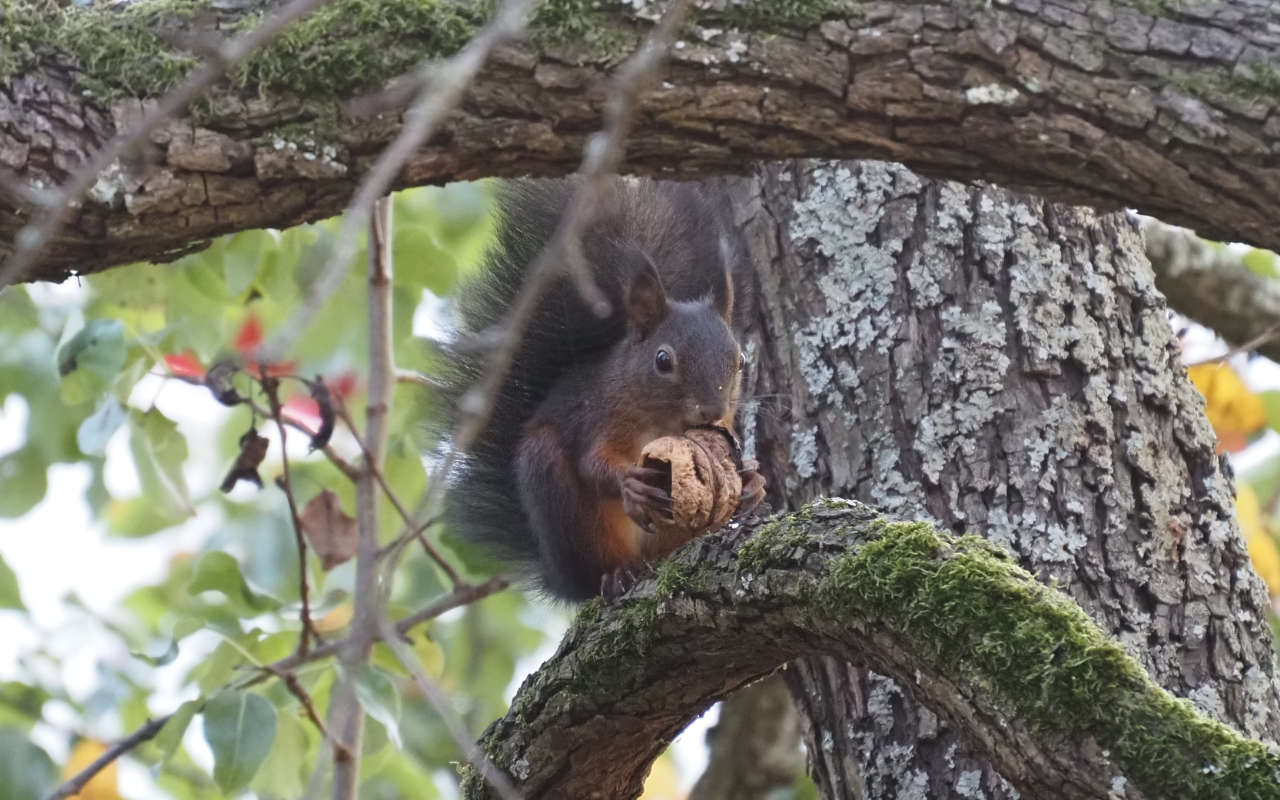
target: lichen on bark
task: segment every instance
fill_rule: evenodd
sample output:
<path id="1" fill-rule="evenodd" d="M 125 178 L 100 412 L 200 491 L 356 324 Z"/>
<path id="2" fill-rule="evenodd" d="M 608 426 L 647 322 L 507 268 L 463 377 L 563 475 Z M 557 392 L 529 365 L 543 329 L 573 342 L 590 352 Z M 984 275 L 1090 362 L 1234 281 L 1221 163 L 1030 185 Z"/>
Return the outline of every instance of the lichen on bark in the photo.
<path id="1" fill-rule="evenodd" d="M 761 401 L 754 425 L 759 448 L 772 474 L 787 475 L 782 493 L 790 504 L 827 493 L 858 497 L 901 519 L 925 519 L 1002 543 L 1045 580 L 1055 580 L 1169 690 L 1251 735 L 1272 739 L 1280 730 L 1275 673 L 1263 593 L 1233 519 L 1231 478 L 1216 454 L 1201 400 L 1181 371 L 1180 355 L 1135 228 L 1122 216 L 1054 205 L 988 186 L 926 181 L 896 165 L 805 162 L 770 169 L 740 215 L 756 224 L 753 257 L 762 264 L 763 396 L 781 392 L 782 402 Z M 870 796 L 900 792 L 957 797 L 958 776 L 983 767 L 954 735 L 885 677 L 868 674 L 837 690 L 867 699 L 867 715 L 835 731 L 836 753 L 849 752 Z M 1013 796 L 996 775 L 983 770 L 981 789 L 989 798 Z M 826 691 L 817 666 L 808 675 L 805 690 Z"/>

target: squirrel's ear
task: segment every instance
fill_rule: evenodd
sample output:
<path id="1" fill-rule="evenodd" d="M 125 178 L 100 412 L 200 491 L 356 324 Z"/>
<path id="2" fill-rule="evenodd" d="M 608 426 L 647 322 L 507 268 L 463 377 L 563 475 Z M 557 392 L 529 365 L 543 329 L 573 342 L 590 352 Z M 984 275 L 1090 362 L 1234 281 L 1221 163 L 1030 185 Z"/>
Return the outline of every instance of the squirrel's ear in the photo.
<path id="1" fill-rule="evenodd" d="M 647 337 L 661 320 L 667 315 L 668 307 L 666 295 L 660 279 L 651 261 L 647 259 L 633 274 L 627 295 L 627 312 L 629 329 L 637 333 L 640 339 Z"/>
<path id="2" fill-rule="evenodd" d="M 713 307 L 723 320 L 728 321 L 732 319 L 735 298 L 734 293 L 733 278 L 731 271 L 735 265 L 735 256 L 734 249 L 727 236 L 722 234 L 719 238 L 721 265 L 718 273 L 719 279 L 712 287 L 711 297 Z"/>

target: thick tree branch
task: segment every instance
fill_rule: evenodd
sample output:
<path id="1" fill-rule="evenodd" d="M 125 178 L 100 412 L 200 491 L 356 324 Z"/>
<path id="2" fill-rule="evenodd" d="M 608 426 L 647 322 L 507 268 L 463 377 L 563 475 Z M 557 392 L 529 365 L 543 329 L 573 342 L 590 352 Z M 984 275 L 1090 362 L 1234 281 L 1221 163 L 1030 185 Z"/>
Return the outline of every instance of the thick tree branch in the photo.
<path id="1" fill-rule="evenodd" d="M 1184 315 L 1216 332 L 1232 345 L 1244 347 L 1280 363 L 1280 343 L 1275 335 L 1280 329 L 1280 289 L 1275 281 L 1251 271 L 1235 253 L 1214 246 L 1196 237 L 1192 232 L 1144 219 L 1140 224 L 1158 288 L 1165 294 L 1171 306 Z"/>
<path id="2" fill-rule="evenodd" d="M 799 655 L 831 655 L 903 681 L 922 702 L 960 727 L 1025 797 L 1100 798 L 1122 785 L 1150 798 L 1275 797 L 1280 756 L 1201 715 L 1160 688 L 1066 596 L 1037 582 L 999 547 L 977 537 L 952 537 L 925 523 L 891 523 L 860 503 L 822 500 L 744 532 L 702 538 L 680 552 L 615 607 L 586 606 L 553 658 L 523 684 L 507 716 L 490 727 L 482 741 L 495 763 L 511 772 L 528 797 L 636 797 L 651 760 L 690 719 L 727 693 Z M 480 781 L 471 775 L 465 783 L 467 797 L 488 797 Z"/>
<path id="3" fill-rule="evenodd" d="M 690 792 L 688 800 L 764 800 L 794 785 L 804 768 L 804 758 L 801 747 L 799 717 L 786 685 L 780 675 L 775 675 L 737 692 L 722 703 L 719 720 L 707 734 L 708 766 Z"/>
<path id="4" fill-rule="evenodd" d="M 661 86 L 647 94 L 630 141 L 628 170 L 691 176 L 740 172 L 753 161 L 804 156 L 888 158 L 933 175 L 991 181 L 1034 190 L 1052 198 L 1112 208 L 1128 205 L 1216 238 L 1280 248 L 1272 210 L 1280 204 L 1280 117 L 1276 116 L 1280 10 L 1273 4 L 1234 0 L 1192 8 L 1170 3 L 974 3 L 969 0 L 853 4 L 812 2 L 729 4 L 729 11 L 700 9 Z M 37 268 L 47 280 L 135 260 L 171 258 L 218 234 L 254 227 L 281 227 L 338 213 L 379 152 L 400 130 L 402 109 L 363 119 L 345 116 L 344 101 L 403 71 L 405 64 L 389 56 L 417 42 L 417 53 L 449 54 L 475 14 L 456 12 L 447 29 L 431 15 L 409 10 L 394 25 L 365 20 L 357 30 L 322 20 L 299 29 L 302 46 L 253 59 L 207 104 L 199 120 L 175 120 L 154 134 L 143 155 L 114 163 Z M 535 17 L 533 42 L 501 51 L 439 134 L 413 156 L 395 179 L 395 187 L 495 175 L 564 173 L 574 168 L 586 137 L 598 127 L 609 69 L 651 23 L 654 8 L 621 3 L 581 15 L 569 0 L 548 0 Z M 129 100 L 148 87 L 121 87 L 113 74 L 138 65 L 115 53 L 81 53 L 80 40 L 26 18 L 18 5 L 6 20 L 11 36 L 40 35 L 35 52 L 64 50 L 63 56 L 9 64 L 18 71 L 0 75 L 0 161 L 30 185 L 57 185 L 119 130 L 145 114 L 155 96 Z M 32 208 L 29 191 L 0 192 L 0 256 L 7 253 Z M 235 24 L 235 11 L 183 20 L 188 27 Z M 358 36 L 367 58 L 354 75 L 342 48 Z M 96 54 L 106 67 L 68 68 Z M 103 24 L 100 49 L 109 50 L 111 27 Z"/>

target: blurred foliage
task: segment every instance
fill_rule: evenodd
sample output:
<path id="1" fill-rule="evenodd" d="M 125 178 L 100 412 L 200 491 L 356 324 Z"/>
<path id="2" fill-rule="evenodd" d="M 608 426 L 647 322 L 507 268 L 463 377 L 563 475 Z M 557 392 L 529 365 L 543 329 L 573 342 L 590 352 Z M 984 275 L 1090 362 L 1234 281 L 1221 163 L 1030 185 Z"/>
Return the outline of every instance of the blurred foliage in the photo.
<path id="1" fill-rule="evenodd" d="M 129 767 L 145 798 L 301 797 L 321 754 L 321 738 L 296 699 L 277 679 L 245 684 L 253 669 L 292 653 L 298 642 L 300 598 L 296 544 L 284 495 L 272 485 L 282 469 L 274 425 L 241 406 L 225 409 L 200 382 L 209 366 L 230 355 L 254 365 L 257 351 L 303 298 L 341 221 L 335 219 L 284 231 L 253 230 L 217 239 L 205 250 L 164 266 L 137 264 L 90 276 L 79 290 L 14 287 L 0 295 L 0 413 L 26 417 L 21 440 L 0 454 L 0 517 L 34 535 L 27 514 L 47 505 L 80 506 L 76 498 L 49 495 L 50 468 L 69 464 L 88 476 L 82 501 L 106 547 L 163 554 L 158 573 L 99 574 L 93 581 L 115 587 L 116 603 L 94 608 L 75 591 L 62 598 L 48 623 L 23 599 L 24 574 L 0 555 L 0 619 L 30 633 L 7 662 L 0 652 L 0 799 L 34 800 L 90 763 L 106 746 L 152 719 L 168 716 L 160 732 L 90 783 L 79 797 L 118 800 Z M 471 731 L 478 732 L 503 713 L 517 682 L 547 654 L 566 623 L 563 612 L 509 590 L 415 628 L 409 641 L 424 670 L 438 681 Z M 413 334 L 415 313 L 427 315 L 430 329 L 448 331 L 449 298 L 462 274 L 475 266 L 492 234 L 488 188 L 484 183 L 409 190 L 395 195 L 393 221 L 395 358 L 399 366 L 431 375 L 431 346 Z M 368 714 L 360 790 L 364 799 L 454 797 L 460 750 L 405 669 L 384 645 L 376 646 L 371 665 L 357 678 L 358 697 Z M 363 406 L 367 337 L 365 317 L 365 245 L 363 240 L 336 300 L 321 311 L 286 363 L 267 365 L 272 374 L 321 377 L 357 418 Z M 415 384 L 397 385 L 384 475 L 398 496 L 412 508 L 429 480 L 423 417 L 429 410 Z M 329 640 L 345 635 L 352 616 L 353 567 L 349 562 L 326 571 L 313 552 L 307 564 L 315 628 Z M 292 481 L 299 506 L 330 489 L 344 512 L 355 514 L 354 487 L 322 454 L 306 452 L 306 436 L 289 436 Z M 398 618 L 442 595 L 447 584 L 432 562 L 415 547 L 399 565 L 390 611 Z M 240 437 L 252 427 L 273 439 L 259 473 L 265 489 L 242 483 L 224 494 L 217 487 L 238 454 Z M 324 718 L 338 665 L 322 660 L 298 669 L 299 682 Z M 286 377 L 280 386 L 284 415 L 314 429 L 319 411 L 304 384 Z M 437 530 L 434 543 L 469 577 L 486 577 L 493 567 Z M 683 797 L 670 752 L 656 764 L 645 795 L 648 800 Z M 359 461 L 359 445 L 340 427 L 331 444 L 351 462 Z M 383 498 L 383 542 L 399 534 L 399 517 Z M 243 373 L 234 383 L 241 394 L 257 390 Z"/>
<path id="2" fill-rule="evenodd" d="M 140 264 L 91 276 L 78 296 L 16 286 L 0 296 L 0 409 L 26 411 L 25 435 L 16 447 L 0 454 L 0 517 L 20 518 L 46 499 L 50 466 L 71 463 L 91 474 L 84 500 L 106 537 L 169 553 L 167 568 L 152 582 L 127 574 L 102 576 L 120 587 L 117 607 L 92 609 L 72 595 L 64 599 L 60 614 L 87 633 L 79 643 L 94 648 L 91 679 L 72 678 L 64 666 L 75 656 L 30 615 L 12 567 L 0 558 L 0 607 L 34 633 L 36 643 L 13 655 L 16 672 L 0 688 L 0 798 L 37 798 L 96 758 L 110 742 L 156 716 L 174 714 L 159 735 L 126 758 L 152 772 L 152 797 L 301 797 L 320 748 L 320 738 L 292 695 L 274 680 L 239 689 L 248 668 L 288 655 L 296 647 L 298 623 L 297 553 L 284 496 L 271 484 L 281 467 L 275 441 L 261 470 L 266 489 L 242 485 L 225 495 L 216 486 L 236 455 L 238 438 L 251 425 L 274 437 L 274 425 L 252 420 L 247 408 L 224 409 L 208 391 L 182 384 L 228 353 L 249 357 L 302 298 L 338 219 L 284 231 L 254 230 L 218 239 L 209 248 L 163 267 Z M 476 732 L 504 711 L 512 685 L 563 624 L 556 610 L 531 604 L 509 591 L 422 626 L 411 634 L 415 651 Z M 398 365 L 430 373 L 430 347 L 413 333 L 413 318 L 426 293 L 448 299 L 461 273 L 476 263 L 491 233 L 488 190 L 482 183 L 401 192 L 394 197 L 394 335 Z M 358 682 L 360 699 L 371 717 L 365 744 L 363 797 L 451 797 L 457 746 L 393 656 L 380 650 Z M 362 409 L 366 351 L 364 242 L 336 301 L 322 310 L 281 371 L 308 377 L 322 375 L 355 413 Z M 406 385 L 396 389 L 386 478 L 411 507 L 426 485 L 421 399 Z M 308 566 L 320 628 L 330 637 L 346 632 L 353 578 L 349 564 L 325 572 L 313 555 Z M 322 455 L 289 448 L 300 503 L 331 487 L 348 513 L 354 513 L 354 491 Z M 415 552 L 400 566 L 393 613 L 405 613 L 444 592 L 445 584 L 431 563 Z M 336 664 L 320 661 L 298 671 L 323 717 Z M 311 425 L 317 412 L 304 384 L 287 380 L 281 385 L 286 414 Z M 115 766 L 90 783 L 80 797 L 109 800 L 120 797 Z M 338 433 L 332 444 L 353 462 L 360 456 L 353 440 Z M 397 516 L 384 500 L 385 539 L 398 534 Z M 166 396 L 178 392 L 184 415 L 166 414 Z M 133 481 L 112 478 L 131 470 Z"/>

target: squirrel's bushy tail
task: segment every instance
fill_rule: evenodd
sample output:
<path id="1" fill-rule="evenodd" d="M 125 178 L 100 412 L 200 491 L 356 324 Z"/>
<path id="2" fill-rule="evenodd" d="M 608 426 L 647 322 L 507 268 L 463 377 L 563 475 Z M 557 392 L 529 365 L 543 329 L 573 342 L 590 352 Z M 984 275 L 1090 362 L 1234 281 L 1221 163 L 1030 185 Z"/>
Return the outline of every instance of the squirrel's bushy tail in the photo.
<path id="1" fill-rule="evenodd" d="M 532 570 L 537 567 L 538 547 L 520 505 L 514 461 L 523 426 L 568 368 L 600 358 L 624 335 L 623 294 L 630 276 L 622 274 L 620 248 L 640 246 L 658 266 L 670 297 L 692 299 L 708 293 L 715 264 L 726 270 L 737 258 L 731 238 L 717 235 L 727 223 L 724 213 L 696 184 L 615 178 L 597 205 L 583 240 L 583 251 L 597 285 L 609 300 L 614 312 L 604 319 L 594 315 L 567 277 L 558 277 L 544 293 L 522 335 L 510 369 L 499 387 L 488 424 L 466 454 L 460 454 L 450 479 L 445 508 L 446 525 L 453 535 L 476 543 L 505 560 Z M 522 287 L 527 271 L 551 238 L 578 182 L 572 178 L 503 181 L 496 188 L 496 233 L 480 267 L 460 287 L 457 304 L 458 335 L 462 339 L 502 325 Z M 445 349 L 435 391 L 436 419 L 445 435 L 456 429 L 461 399 L 487 370 L 489 353 Z M 743 288 L 735 285 L 737 310 L 746 306 Z"/>

